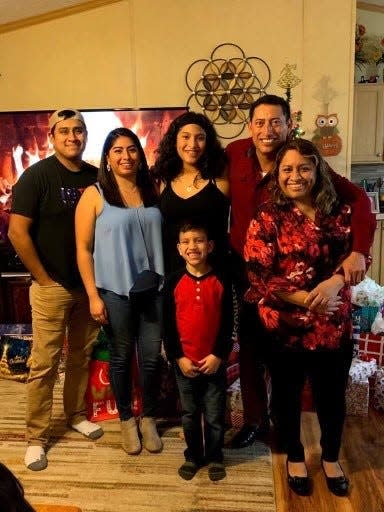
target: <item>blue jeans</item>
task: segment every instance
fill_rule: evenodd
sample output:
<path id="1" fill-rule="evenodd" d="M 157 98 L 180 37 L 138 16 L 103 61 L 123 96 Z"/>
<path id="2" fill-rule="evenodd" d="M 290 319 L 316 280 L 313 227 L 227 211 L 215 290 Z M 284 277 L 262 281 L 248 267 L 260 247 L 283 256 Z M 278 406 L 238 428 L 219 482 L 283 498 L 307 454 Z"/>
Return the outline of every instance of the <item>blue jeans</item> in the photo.
<path id="1" fill-rule="evenodd" d="M 224 429 L 226 390 L 226 372 L 225 365 L 221 365 L 215 374 L 209 375 L 201 374 L 194 378 L 185 377 L 175 362 L 175 372 L 182 408 L 182 424 L 187 447 L 184 453 L 186 461 L 191 461 L 198 465 L 213 462 L 222 463 L 223 459 Z"/>
<path id="2" fill-rule="evenodd" d="M 109 342 L 110 354 L 110 381 L 115 397 L 120 419 L 124 421 L 129 419 L 133 416 L 131 407 L 132 397 L 132 382 L 131 361 L 136 345 L 137 347 L 140 382 L 143 395 L 143 416 L 155 416 L 159 386 L 158 364 L 161 344 L 161 323 L 162 313 L 161 308 L 162 302 L 159 294 L 153 294 L 143 300 L 138 298 L 132 300 L 128 297 L 119 295 L 107 290 L 99 289 L 100 298 L 104 301 L 108 314 L 108 324 L 103 327 Z"/>

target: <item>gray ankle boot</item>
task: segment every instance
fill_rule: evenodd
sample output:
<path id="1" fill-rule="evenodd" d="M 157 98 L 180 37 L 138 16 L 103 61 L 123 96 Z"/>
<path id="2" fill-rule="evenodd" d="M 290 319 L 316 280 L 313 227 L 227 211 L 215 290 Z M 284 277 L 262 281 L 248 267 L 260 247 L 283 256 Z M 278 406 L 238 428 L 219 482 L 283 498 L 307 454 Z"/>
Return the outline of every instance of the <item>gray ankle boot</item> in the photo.
<path id="1" fill-rule="evenodd" d="M 141 449 L 141 443 L 138 434 L 137 425 L 135 417 L 133 417 L 128 420 L 121 421 L 122 445 L 123 448 L 128 454 L 133 455 L 140 453 Z"/>
<path id="2" fill-rule="evenodd" d="M 148 451 L 154 453 L 159 452 L 163 449 L 163 444 L 161 440 L 157 431 L 155 420 L 153 417 L 142 417 L 140 420 L 140 424 L 139 428 L 143 438 L 143 445 Z"/>

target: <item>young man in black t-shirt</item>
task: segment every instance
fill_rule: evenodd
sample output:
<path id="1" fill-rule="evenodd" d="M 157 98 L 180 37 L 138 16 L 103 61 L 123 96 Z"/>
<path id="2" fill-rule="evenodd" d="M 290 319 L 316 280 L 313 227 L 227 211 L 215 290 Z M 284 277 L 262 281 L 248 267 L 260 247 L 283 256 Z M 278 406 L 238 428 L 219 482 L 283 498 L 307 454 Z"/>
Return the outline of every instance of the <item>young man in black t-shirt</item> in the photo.
<path id="1" fill-rule="evenodd" d="M 90 316 L 87 296 L 83 288 L 77 267 L 74 226 L 74 211 L 82 191 L 96 181 L 97 169 L 81 160 L 87 138 L 87 131 L 82 113 L 72 109 L 53 112 L 49 120 L 50 131 L 49 135 L 55 154 L 33 165 L 25 171 L 13 188 L 11 213 L 8 236 L 20 258 L 31 274 L 33 279 L 30 291 L 30 300 L 32 311 L 33 340 L 30 373 L 27 385 L 27 412 L 26 416 L 28 445 L 24 461 L 26 466 L 33 471 L 44 470 L 47 465 L 46 448 L 49 438 L 53 390 L 58 366 L 65 336 L 68 343 L 68 351 L 63 396 L 66 419 L 69 426 L 89 438 L 96 439 L 104 433 L 100 427 L 86 420 L 85 392 L 88 380 L 88 365 L 91 349 L 99 329 L 98 325 Z"/>

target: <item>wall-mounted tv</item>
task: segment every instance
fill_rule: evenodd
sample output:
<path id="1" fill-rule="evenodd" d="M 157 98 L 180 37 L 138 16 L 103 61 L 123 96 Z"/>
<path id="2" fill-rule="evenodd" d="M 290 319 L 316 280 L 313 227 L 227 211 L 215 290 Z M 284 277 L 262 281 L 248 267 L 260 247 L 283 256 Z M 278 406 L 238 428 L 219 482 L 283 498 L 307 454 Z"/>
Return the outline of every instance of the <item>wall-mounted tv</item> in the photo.
<path id="1" fill-rule="evenodd" d="M 0 251 L 10 247 L 6 235 L 8 227 L 9 213 L 11 202 L 11 187 L 15 184 L 22 172 L 34 163 L 52 154 L 53 150 L 49 142 L 48 134 L 49 130 L 48 123 L 49 116 L 53 111 L 32 111 L 0 112 Z M 86 149 L 83 155 L 83 159 L 98 166 L 103 142 L 109 131 L 120 126 L 128 127 L 137 134 L 141 141 L 150 167 L 153 165 L 160 140 L 171 122 L 177 117 L 186 111 L 186 107 L 171 107 L 169 108 L 119 109 L 100 109 L 94 110 L 80 109 L 84 116 L 88 131 L 88 140 Z M 2 263 L 0 253 L 0 271 L 4 269 L 4 257 Z M 7 258 L 7 267 L 14 266 Z"/>

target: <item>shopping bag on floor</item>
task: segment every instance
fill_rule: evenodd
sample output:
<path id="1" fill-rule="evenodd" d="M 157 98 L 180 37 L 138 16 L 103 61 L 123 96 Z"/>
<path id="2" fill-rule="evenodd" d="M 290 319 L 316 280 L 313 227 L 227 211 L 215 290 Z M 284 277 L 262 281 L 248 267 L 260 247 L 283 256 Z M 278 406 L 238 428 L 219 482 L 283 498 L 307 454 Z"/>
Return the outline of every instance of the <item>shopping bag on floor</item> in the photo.
<path id="1" fill-rule="evenodd" d="M 0 377 L 11 380 L 15 380 L 20 382 L 24 382 L 27 380 L 29 372 L 28 361 L 30 357 L 32 344 L 32 335 L 2 335 L 0 338 Z"/>

